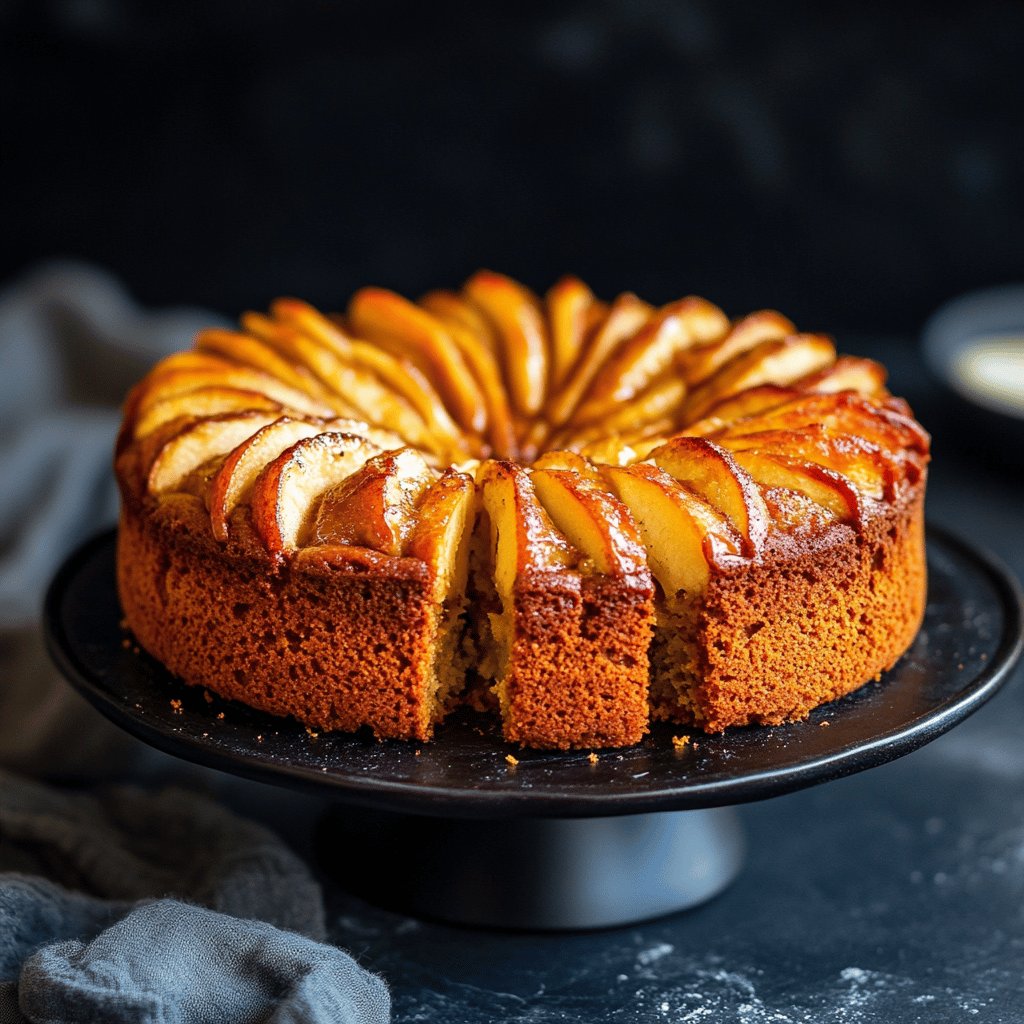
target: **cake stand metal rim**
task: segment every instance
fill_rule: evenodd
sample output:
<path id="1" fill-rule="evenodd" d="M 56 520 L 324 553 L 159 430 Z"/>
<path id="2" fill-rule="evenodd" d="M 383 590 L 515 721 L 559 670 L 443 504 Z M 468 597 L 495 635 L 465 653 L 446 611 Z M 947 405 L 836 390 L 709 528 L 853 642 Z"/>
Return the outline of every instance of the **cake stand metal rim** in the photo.
<path id="1" fill-rule="evenodd" d="M 937 738 L 986 703 L 1006 681 L 1024 650 L 1024 592 L 1014 574 L 993 554 L 966 541 L 944 527 L 927 524 L 928 542 L 952 549 L 982 571 L 997 592 L 1004 615 L 1003 630 L 996 650 L 975 678 L 975 685 L 943 706 L 863 741 L 852 743 L 800 764 L 760 770 L 743 776 L 701 783 L 693 778 L 649 792 L 544 792 L 528 789 L 498 791 L 453 785 L 440 788 L 414 782 L 373 777 L 333 776 L 305 765 L 293 765 L 217 747 L 186 734 L 170 736 L 121 704 L 80 665 L 61 638 L 60 601 L 69 582 L 98 549 L 109 546 L 117 531 L 107 530 L 82 544 L 65 561 L 49 586 L 44 603 L 44 635 L 47 648 L 63 676 L 104 715 L 131 734 L 166 753 L 258 781 L 287 785 L 357 805 L 421 814 L 473 818 L 522 817 L 597 817 L 727 806 L 770 798 L 887 763 Z"/>

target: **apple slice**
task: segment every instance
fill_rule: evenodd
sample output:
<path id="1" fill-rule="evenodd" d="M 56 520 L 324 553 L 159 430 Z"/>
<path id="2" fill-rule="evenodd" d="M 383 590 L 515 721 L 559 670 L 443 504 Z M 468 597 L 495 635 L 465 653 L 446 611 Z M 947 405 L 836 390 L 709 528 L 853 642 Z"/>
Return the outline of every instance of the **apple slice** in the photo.
<path id="1" fill-rule="evenodd" d="M 704 438 L 680 436 L 653 450 L 650 455 L 656 465 L 687 486 L 726 515 L 743 539 L 745 555 L 754 556 L 760 551 L 768 534 L 769 524 L 768 512 L 760 492 L 751 477 L 737 463 L 727 450 Z"/>
<path id="2" fill-rule="evenodd" d="M 781 405 L 789 399 L 799 397 L 801 392 L 792 387 L 784 387 L 772 384 L 765 384 L 746 389 L 717 401 L 709 407 L 700 419 L 692 420 L 684 413 L 682 421 L 688 434 L 704 436 L 712 434 L 730 426 L 735 422 L 758 414 L 763 411 Z"/>
<path id="3" fill-rule="evenodd" d="M 607 362 L 595 377 L 583 402 L 572 418 L 578 422 L 585 422 L 599 418 L 621 403 L 631 401 L 672 368 L 680 354 L 695 345 L 704 344 L 722 336 L 729 329 L 729 320 L 722 311 L 706 300 L 691 296 L 670 304 L 658 311 L 640 331 L 624 344 Z"/>
<path id="4" fill-rule="evenodd" d="M 541 469 L 532 473 L 531 477 L 537 496 L 559 531 L 592 562 L 599 573 L 612 576 L 649 576 L 646 555 L 637 529 L 625 505 L 606 490 L 606 486 L 571 470 Z"/>
<path id="5" fill-rule="evenodd" d="M 303 540 L 319 498 L 326 492 L 353 474 L 371 457 L 379 452 L 377 445 L 351 434 L 328 432 L 299 440 L 264 468 L 253 485 L 251 496 L 251 510 L 254 529 L 271 555 L 279 559 L 298 548 Z"/>
<path id="6" fill-rule="evenodd" d="M 416 505 L 435 479 L 435 475 L 419 453 L 408 447 L 374 456 L 352 475 L 323 494 L 313 522 L 310 540 L 311 544 L 351 545 L 368 548 L 393 556 L 400 556 L 416 523 Z"/>
<path id="7" fill-rule="evenodd" d="M 322 401 L 330 402 L 329 392 L 313 376 L 282 356 L 263 340 L 244 333 L 219 329 L 210 329 L 200 333 L 195 340 L 198 351 L 213 353 L 233 362 L 258 370 L 276 378 L 289 386 L 314 395 Z"/>
<path id="8" fill-rule="evenodd" d="M 545 301 L 551 334 L 551 384 L 554 389 L 560 388 L 571 368 L 579 357 L 587 333 L 594 320 L 594 306 L 599 304 L 590 288 L 575 276 L 565 276 L 546 293 Z"/>
<path id="9" fill-rule="evenodd" d="M 241 390 L 227 387 L 207 386 L 175 393 L 148 406 L 133 424 L 132 436 L 137 441 L 149 436 L 164 424 L 183 417 L 198 419 L 228 413 L 250 411 L 276 412 L 279 416 L 283 411 L 282 406 L 261 393 L 249 390 Z"/>
<path id="10" fill-rule="evenodd" d="M 780 340 L 764 341 L 733 359 L 691 393 L 686 406 L 686 418 L 691 422 L 704 417 L 713 406 L 722 399 L 763 384 L 788 385 L 835 362 L 836 356 L 834 343 L 824 335 L 799 334 Z"/>
<path id="11" fill-rule="evenodd" d="M 525 416 L 532 416 L 540 411 L 547 395 L 550 356 L 546 326 L 538 298 L 527 288 L 507 277 L 490 271 L 478 271 L 464 285 L 464 295 L 483 312 L 496 328 L 505 376 L 512 399 L 513 409 Z"/>
<path id="12" fill-rule="evenodd" d="M 554 395 L 545 412 L 551 424 L 556 427 L 568 421 L 594 379 L 611 356 L 629 339 L 635 336 L 654 314 L 654 308 L 631 293 L 623 293 L 616 298 L 609 308 L 606 316 L 594 325 L 585 339 L 580 357 L 558 392 Z"/>
<path id="13" fill-rule="evenodd" d="M 862 504 L 859 492 L 851 481 L 835 471 L 818 464 L 781 455 L 748 450 L 734 452 L 735 461 L 761 486 L 767 488 L 784 488 L 804 495 L 842 520 L 860 523 L 862 515 Z"/>
<path id="14" fill-rule="evenodd" d="M 347 310 L 348 322 L 356 335 L 376 342 L 396 355 L 409 358 L 433 381 L 460 426 L 479 434 L 485 429 L 487 411 L 483 396 L 476 382 L 444 325 L 429 313 L 394 292 L 379 288 L 363 288 L 352 297 Z"/>
<path id="15" fill-rule="evenodd" d="M 589 440 L 611 433 L 635 431 L 645 428 L 647 424 L 665 419 L 674 422 L 683 405 L 687 392 L 686 382 L 677 377 L 668 377 L 638 396 L 626 402 L 616 404 L 596 421 L 584 421 L 582 408 L 578 417 L 573 418 L 558 438 L 585 438 Z"/>
<path id="16" fill-rule="evenodd" d="M 273 335 L 278 345 L 291 345 L 293 350 L 305 356 L 307 366 L 319 359 L 313 343 L 329 350 L 342 364 L 352 366 L 362 373 L 368 373 L 393 391 L 397 399 L 412 407 L 426 425 L 433 439 L 430 449 L 437 451 L 465 451 L 464 438 L 460 429 L 451 418 L 440 396 L 420 369 L 410 360 L 397 357 L 373 344 L 348 337 L 335 322 L 326 317 L 313 307 L 297 299 L 283 298 L 272 303 L 272 312 L 278 323 L 274 326 Z M 384 420 L 379 411 L 370 418 Z"/>
<path id="17" fill-rule="evenodd" d="M 132 411 L 134 417 L 142 417 L 153 404 L 180 393 L 208 387 L 227 388 L 258 393 L 282 406 L 314 416 L 329 416 L 338 414 L 337 402 L 325 403 L 305 392 L 289 386 L 265 373 L 224 360 L 224 367 L 191 371 L 183 368 L 165 369 L 159 366 L 144 379 L 144 386 Z"/>
<path id="18" fill-rule="evenodd" d="M 228 526 L 231 514 L 237 506 L 247 500 L 258 476 L 266 466 L 299 440 L 327 432 L 338 432 L 351 434 L 368 439 L 382 449 L 401 447 L 405 442 L 397 435 L 353 419 L 317 420 L 302 420 L 282 417 L 264 427 L 231 451 L 211 481 L 209 501 L 212 532 L 219 541 L 228 540 Z"/>
<path id="19" fill-rule="evenodd" d="M 476 488 L 472 477 L 449 468 L 433 483 L 422 499 L 416 511 L 416 524 L 409 537 L 406 552 L 407 556 L 419 559 L 435 569 L 434 588 L 435 600 L 442 601 L 450 594 L 465 594 L 468 571 L 469 551 L 476 500 Z"/>
<path id="20" fill-rule="evenodd" d="M 349 406 L 348 414 L 373 422 L 386 424 L 411 444 L 440 453 L 447 451 L 447 438 L 441 440 L 436 432 L 431 430 L 417 411 L 400 395 L 365 367 L 340 357 L 330 348 L 311 338 L 296 328 L 283 324 L 275 327 L 278 344 L 304 366 Z M 254 319 L 247 314 L 245 322 L 250 325 Z"/>
<path id="21" fill-rule="evenodd" d="M 516 579 L 530 573 L 569 568 L 577 564 L 581 555 L 556 528 L 536 496 L 529 474 L 522 466 L 503 460 L 488 460 L 481 465 L 478 480 L 481 487 L 481 500 L 490 520 L 492 549 L 494 553 L 494 577 L 497 590 L 509 610 Z"/>
<path id="22" fill-rule="evenodd" d="M 158 495 L 178 490 L 196 469 L 219 456 L 223 456 L 277 418 L 276 412 L 260 412 L 251 411 L 238 414 L 215 415 L 191 424 L 163 444 L 150 465 L 147 480 L 147 489 L 150 494 Z"/>
<path id="23" fill-rule="evenodd" d="M 707 588 L 712 566 L 723 567 L 741 557 L 742 539 L 723 514 L 658 467 L 641 464 L 623 468 L 606 467 L 603 471 L 617 495 L 630 510 L 648 554 L 648 564 L 668 599 L 683 591 L 687 597 L 697 596 Z"/>
<path id="24" fill-rule="evenodd" d="M 499 343 L 495 327 L 484 313 L 466 297 L 455 292 L 444 290 L 433 290 L 421 297 L 418 304 L 450 327 L 454 324 L 473 335 L 495 356 L 499 355 Z"/>
<path id="25" fill-rule="evenodd" d="M 548 469 L 570 471 L 594 482 L 600 482 L 602 478 L 596 467 L 590 459 L 575 451 L 554 449 L 544 452 L 532 463 L 533 470 Z"/>
<path id="26" fill-rule="evenodd" d="M 822 465 L 849 479 L 864 496 L 878 500 L 890 492 L 896 476 L 895 468 L 877 446 L 859 436 L 837 436 L 819 423 L 796 430 L 774 430 L 720 438 L 719 443 L 732 451 L 755 450 Z"/>
<path id="27" fill-rule="evenodd" d="M 720 339 L 693 348 L 681 354 L 679 361 L 679 370 L 689 386 L 694 387 L 716 373 L 718 369 L 737 356 L 766 340 L 781 339 L 795 333 L 796 329 L 790 320 L 776 311 L 764 310 L 746 316 L 733 324 L 726 335 Z"/>
<path id="28" fill-rule="evenodd" d="M 794 384 L 799 390 L 831 393 L 849 390 L 871 397 L 884 397 L 887 393 L 885 386 L 887 371 L 881 364 L 869 359 L 843 355 L 839 357 L 834 364 L 800 379 Z"/>
<path id="29" fill-rule="evenodd" d="M 777 429 L 800 429 L 821 425 L 834 431 L 867 438 L 883 449 L 895 454 L 906 448 L 927 455 L 930 439 L 926 432 L 907 412 L 891 407 L 891 402 L 868 398 L 851 391 L 836 393 L 810 393 L 796 398 L 731 427 L 724 433 L 733 435 Z"/>

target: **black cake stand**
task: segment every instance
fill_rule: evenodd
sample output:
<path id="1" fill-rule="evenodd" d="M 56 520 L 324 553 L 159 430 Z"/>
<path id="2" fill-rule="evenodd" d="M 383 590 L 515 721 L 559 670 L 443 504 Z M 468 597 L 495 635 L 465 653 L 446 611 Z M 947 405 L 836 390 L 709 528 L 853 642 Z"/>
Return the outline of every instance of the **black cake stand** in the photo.
<path id="1" fill-rule="evenodd" d="M 114 533 L 92 539 L 67 560 L 50 587 L 44 611 L 48 649 L 65 677 L 107 717 L 133 735 L 174 756 L 257 780 L 335 797 L 340 808 L 325 821 L 325 843 L 345 884 L 371 899 L 422 915 L 473 924 L 525 928 L 587 928 L 624 924 L 695 906 L 724 889 L 743 865 L 743 836 L 732 806 L 821 783 L 893 760 L 936 738 L 979 708 L 1004 683 L 1021 652 L 1024 615 L 1019 585 L 999 563 L 944 532 L 928 528 L 929 591 L 925 623 L 910 650 L 881 681 L 816 711 L 804 722 L 772 728 L 755 727 L 673 743 L 683 729 L 658 726 L 636 747 L 618 751 L 546 752 L 519 750 L 504 743 L 494 726 L 467 712 L 445 723 L 431 744 L 375 740 L 367 735 L 311 735 L 295 721 L 278 719 L 184 685 L 125 636 L 115 586 Z"/>

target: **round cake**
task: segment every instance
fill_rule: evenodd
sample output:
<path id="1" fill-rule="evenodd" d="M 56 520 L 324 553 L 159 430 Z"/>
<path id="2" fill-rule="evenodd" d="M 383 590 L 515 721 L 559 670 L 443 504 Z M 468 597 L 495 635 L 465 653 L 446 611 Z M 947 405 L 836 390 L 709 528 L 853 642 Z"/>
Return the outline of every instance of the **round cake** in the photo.
<path id="1" fill-rule="evenodd" d="M 324 315 L 297 299 L 278 299 L 267 314 L 245 314 L 239 331 L 209 330 L 155 367 L 127 398 L 115 465 L 122 496 L 117 582 L 127 624 L 145 650 L 188 683 L 319 730 L 371 730 L 380 738 L 426 740 L 458 705 L 500 717 L 504 738 L 527 747 L 568 749 L 631 746 L 659 719 L 706 731 L 794 720 L 876 678 L 905 652 L 922 620 L 926 585 L 922 511 L 930 440 L 904 401 L 886 392 L 884 368 L 869 360 L 839 355 L 826 335 L 801 333 L 779 312 L 759 311 L 732 322 L 716 305 L 692 296 L 656 308 L 630 293 L 602 302 L 578 278 L 565 277 L 541 297 L 508 277 L 481 270 L 458 291 L 433 291 L 414 303 L 384 289 L 362 288 L 341 315 Z"/>

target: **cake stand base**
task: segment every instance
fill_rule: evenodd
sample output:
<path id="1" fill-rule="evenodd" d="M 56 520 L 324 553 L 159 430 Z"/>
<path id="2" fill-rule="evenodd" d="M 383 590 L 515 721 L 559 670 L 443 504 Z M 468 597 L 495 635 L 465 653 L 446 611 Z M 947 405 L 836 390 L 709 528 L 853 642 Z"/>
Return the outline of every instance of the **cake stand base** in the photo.
<path id="1" fill-rule="evenodd" d="M 348 889 L 368 901 L 412 915 L 475 926 L 537 930 L 593 929 L 625 925 L 691 908 L 711 899 L 730 884 L 743 864 L 745 843 L 738 816 L 732 807 L 580 819 L 453 820 L 344 808 L 325 818 L 319 846 L 323 866 Z"/>

